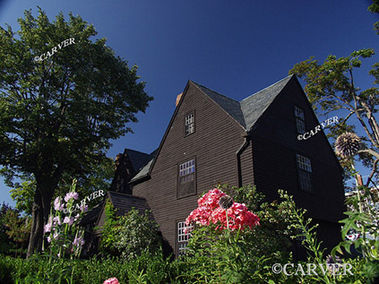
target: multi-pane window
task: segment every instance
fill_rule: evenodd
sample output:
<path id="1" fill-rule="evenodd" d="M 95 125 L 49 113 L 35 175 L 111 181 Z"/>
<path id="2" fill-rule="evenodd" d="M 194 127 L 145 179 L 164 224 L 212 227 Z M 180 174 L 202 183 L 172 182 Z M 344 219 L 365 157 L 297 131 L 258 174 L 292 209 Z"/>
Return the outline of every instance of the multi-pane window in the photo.
<path id="1" fill-rule="evenodd" d="M 187 249 L 187 246 L 190 235 L 190 233 L 193 228 L 193 226 L 192 225 L 188 226 L 184 223 L 186 222 L 178 222 L 177 225 L 177 236 L 178 250 L 178 254 L 179 256 L 184 254 L 186 249 Z"/>
<path id="2" fill-rule="evenodd" d="M 186 162 L 179 165 L 179 176 L 180 182 L 181 184 L 193 181 L 194 180 L 195 170 L 195 160 L 193 159 L 191 160 Z"/>
<path id="3" fill-rule="evenodd" d="M 312 170 L 311 163 L 310 159 L 301 155 L 297 154 L 296 156 L 297 160 L 297 164 L 299 181 L 300 188 L 305 191 L 312 191 L 312 187 L 311 178 Z"/>
<path id="4" fill-rule="evenodd" d="M 192 159 L 178 165 L 178 190 L 177 197 L 180 198 L 196 194 L 196 166 L 195 159 Z"/>
<path id="5" fill-rule="evenodd" d="M 185 135 L 188 135 L 194 133 L 195 129 L 194 114 L 192 113 L 185 115 Z"/>
<path id="6" fill-rule="evenodd" d="M 304 134 L 305 132 L 305 118 L 303 109 L 299 108 L 300 107 L 295 106 L 294 111 L 296 122 L 296 126 L 298 134 Z"/>

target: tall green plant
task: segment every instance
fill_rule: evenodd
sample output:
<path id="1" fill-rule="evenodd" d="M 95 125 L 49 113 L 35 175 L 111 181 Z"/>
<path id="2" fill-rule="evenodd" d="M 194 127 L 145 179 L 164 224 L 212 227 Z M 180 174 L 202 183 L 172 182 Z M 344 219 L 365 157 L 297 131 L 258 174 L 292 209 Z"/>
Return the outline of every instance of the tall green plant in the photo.
<path id="1" fill-rule="evenodd" d="M 114 245 L 115 243 L 119 228 L 118 218 L 116 215 L 116 211 L 112 204 L 108 199 L 106 202 L 104 208 L 105 219 L 102 227 L 98 227 L 95 229 L 101 231 L 101 236 L 100 241 L 99 250 L 102 255 L 117 255 L 118 251 Z"/>
<path id="2" fill-rule="evenodd" d="M 347 203 L 350 210 L 346 212 L 347 217 L 339 222 L 343 224 L 341 232 L 343 240 L 332 251 L 333 255 L 339 254 L 348 256 L 352 254 L 351 250 L 352 246 L 360 255 L 359 257 L 363 263 L 363 268 L 368 279 L 379 278 L 379 212 L 378 205 L 379 197 L 377 189 L 371 190 L 366 187 L 362 186 L 357 189 L 360 191 L 360 195 L 356 194 L 353 195 L 347 199 Z M 349 232 L 354 232 L 357 237 L 356 239 L 347 239 L 346 237 Z"/>

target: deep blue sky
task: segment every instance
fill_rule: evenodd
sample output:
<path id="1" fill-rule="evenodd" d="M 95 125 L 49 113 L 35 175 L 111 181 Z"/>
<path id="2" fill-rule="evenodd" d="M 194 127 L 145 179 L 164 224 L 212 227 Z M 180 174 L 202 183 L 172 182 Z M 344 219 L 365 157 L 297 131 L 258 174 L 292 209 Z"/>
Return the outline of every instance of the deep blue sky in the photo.
<path id="1" fill-rule="evenodd" d="M 153 151 L 158 145 L 174 110 L 176 95 L 182 92 L 188 79 L 193 80 L 230 97 L 239 100 L 285 77 L 294 64 L 312 56 L 323 61 L 327 55 L 348 56 L 352 51 L 364 48 L 378 48 L 378 37 L 373 30 L 372 24 L 378 20 L 378 16 L 366 11 L 372 1 L 364 0 L 323 0 L 315 1 L 293 0 L 281 0 L 269 1 L 249 0 L 225 1 L 221 0 L 159 1 L 132 0 L 116 1 L 85 0 L 45 1 L 22 0 L 0 1 L 0 25 L 7 23 L 18 31 L 17 18 L 22 17 L 24 9 L 30 9 L 37 15 L 37 5 L 46 11 L 51 21 L 61 10 L 66 17 L 70 11 L 94 25 L 99 36 L 107 39 L 107 45 L 113 48 L 117 54 L 128 61 L 130 65 L 138 64 L 140 77 L 147 82 L 146 91 L 155 98 L 145 114 L 138 115 L 139 122 L 131 125 L 135 133 L 126 135 L 113 143 L 109 156 L 113 157 L 126 147 L 149 153 Z M 372 81 L 364 70 L 357 76 L 358 84 L 363 88 L 369 87 Z M 11 202 L 7 188 L 0 182 L 0 201 Z M 379 61 L 377 54 L 371 63 Z M 325 117 L 318 116 L 320 121 Z"/>

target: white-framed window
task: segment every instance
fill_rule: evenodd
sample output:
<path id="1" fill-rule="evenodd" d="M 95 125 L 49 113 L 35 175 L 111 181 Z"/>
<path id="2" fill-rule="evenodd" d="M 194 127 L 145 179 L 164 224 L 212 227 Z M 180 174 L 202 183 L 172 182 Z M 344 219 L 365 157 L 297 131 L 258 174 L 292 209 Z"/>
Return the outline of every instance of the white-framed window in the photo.
<path id="1" fill-rule="evenodd" d="M 193 112 L 188 114 L 185 117 L 185 135 L 189 135 L 193 133 L 194 133 L 195 129 L 194 113 Z"/>
<path id="2" fill-rule="evenodd" d="M 298 134 L 304 134 L 305 132 L 305 117 L 303 109 L 297 106 L 294 107 L 294 111 L 296 122 L 296 126 Z"/>
<path id="3" fill-rule="evenodd" d="M 311 180 L 312 168 L 310 159 L 299 154 L 296 154 L 297 166 L 298 170 L 299 184 L 301 189 L 305 191 L 312 191 L 312 184 Z"/>
<path id="4" fill-rule="evenodd" d="M 179 165 L 179 174 L 180 184 L 181 184 L 193 181 L 194 180 L 195 172 L 195 160 L 193 159 Z"/>
<path id="5" fill-rule="evenodd" d="M 190 233 L 193 228 L 193 225 L 187 226 L 184 221 L 182 221 L 177 223 L 177 233 L 178 255 L 180 256 L 185 254 L 185 252 L 187 249 L 188 242 L 190 237 Z"/>

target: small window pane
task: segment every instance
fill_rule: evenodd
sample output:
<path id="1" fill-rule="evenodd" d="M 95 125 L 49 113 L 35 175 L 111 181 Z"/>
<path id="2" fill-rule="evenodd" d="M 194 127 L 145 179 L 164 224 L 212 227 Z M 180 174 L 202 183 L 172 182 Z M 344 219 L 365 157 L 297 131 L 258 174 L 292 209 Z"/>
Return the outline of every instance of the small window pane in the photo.
<path id="1" fill-rule="evenodd" d="M 305 191 L 311 192 L 312 191 L 311 176 L 309 172 L 304 172 L 306 171 L 299 170 L 299 180 L 300 188 Z"/>
<path id="2" fill-rule="evenodd" d="M 188 135 L 194 133 L 194 117 L 193 113 L 188 114 L 185 118 L 185 135 Z"/>
<path id="3" fill-rule="evenodd" d="M 311 163 L 310 159 L 301 155 L 297 154 L 297 164 L 299 168 L 306 171 L 311 173 L 312 171 Z"/>
<path id="4" fill-rule="evenodd" d="M 298 118 L 296 118 L 296 124 L 297 132 L 300 134 L 304 134 L 305 132 L 305 125 L 304 120 L 302 120 Z"/>
<path id="5" fill-rule="evenodd" d="M 308 191 L 308 192 L 312 191 L 312 187 L 311 176 L 312 170 L 311 163 L 310 159 L 301 155 L 297 154 L 296 157 L 297 161 L 298 171 L 299 183 L 301 190 Z"/>
<path id="6" fill-rule="evenodd" d="M 179 169 L 180 182 L 180 183 L 184 183 L 189 182 L 194 180 L 195 168 L 195 164 L 194 159 L 190 160 L 190 161 L 180 164 Z"/>
<path id="7" fill-rule="evenodd" d="M 302 120 L 306 119 L 304 117 L 304 111 L 300 108 L 296 106 L 295 107 L 294 109 L 295 117 L 300 119 Z"/>

